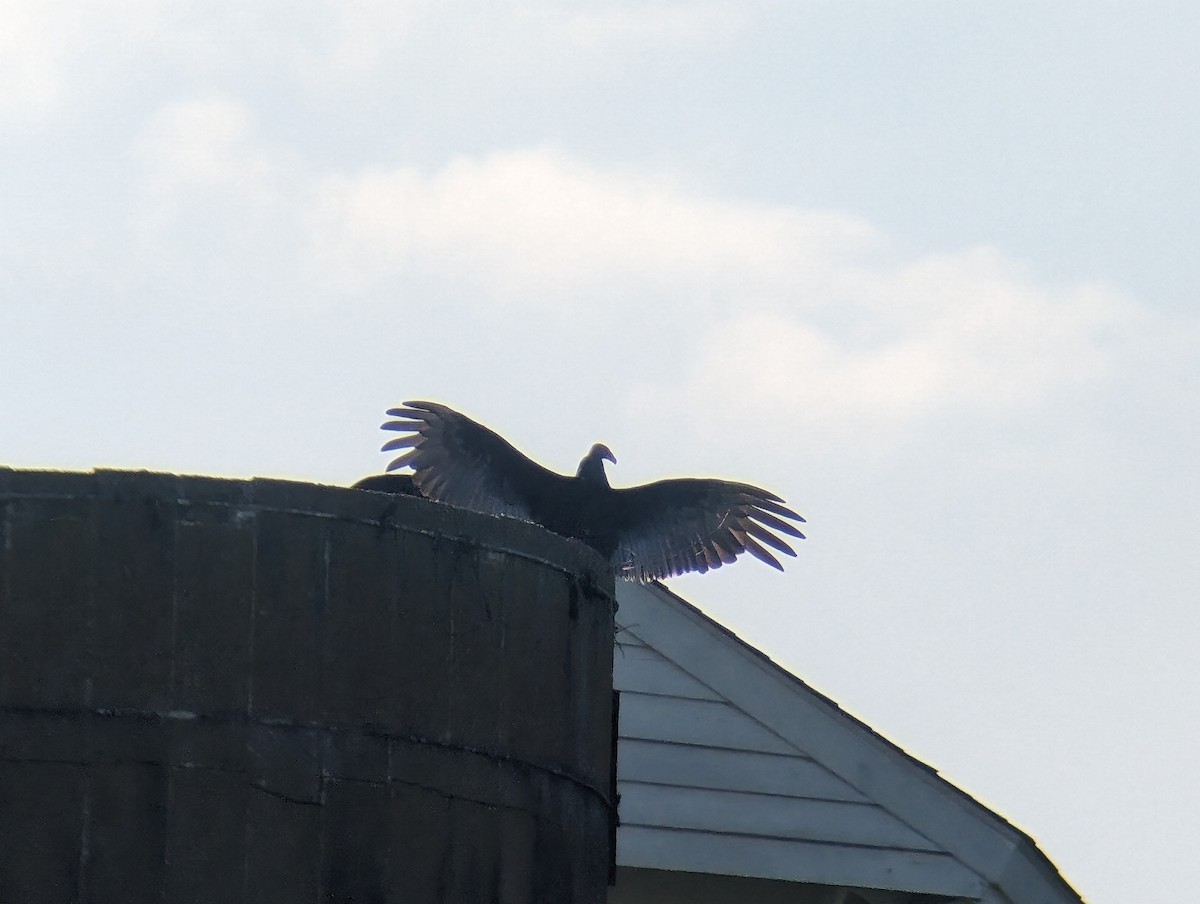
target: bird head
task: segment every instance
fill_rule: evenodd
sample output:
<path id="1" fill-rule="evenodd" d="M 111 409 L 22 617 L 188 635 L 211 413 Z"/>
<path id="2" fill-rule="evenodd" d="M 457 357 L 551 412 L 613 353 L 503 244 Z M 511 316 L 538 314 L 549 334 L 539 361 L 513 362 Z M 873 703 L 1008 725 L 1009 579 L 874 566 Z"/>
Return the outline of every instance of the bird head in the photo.
<path id="1" fill-rule="evenodd" d="M 607 487 L 608 483 L 603 462 L 606 460 L 615 464 L 617 459 L 605 444 L 596 443 L 581 461 L 577 470 L 576 477 L 584 480 L 600 482 Z"/>

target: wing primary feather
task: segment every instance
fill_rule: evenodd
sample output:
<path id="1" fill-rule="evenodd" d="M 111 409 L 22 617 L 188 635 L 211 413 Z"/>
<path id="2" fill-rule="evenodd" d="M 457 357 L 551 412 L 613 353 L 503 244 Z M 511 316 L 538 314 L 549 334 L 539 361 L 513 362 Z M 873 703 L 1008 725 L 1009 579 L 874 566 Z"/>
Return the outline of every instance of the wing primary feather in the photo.
<path id="1" fill-rule="evenodd" d="M 386 471 L 390 472 L 410 464 L 418 457 L 421 451 L 419 448 L 414 448 L 396 458 L 387 465 Z"/>
<path id="2" fill-rule="evenodd" d="M 783 499 L 775 494 L 757 487 L 752 487 L 756 494 L 759 498 L 781 504 L 785 501 Z"/>
<path id="3" fill-rule="evenodd" d="M 747 536 L 745 543 L 747 551 L 760 560 L 769 565 L 781 571 L 785 570 L 774 556 L 752 539 Z"/>
<path id="4" fill-rule="evenodd" d="M 414 435 L 398 437 L 387 442 L 381 447 L 381 451 L 390 451 L 401 448 L 407 448 L 415 446 L 421 442 L 424 438 L 419 434 Z"/>
<path id="5" fill-rule="evenodd" d="M 736 530 L 730 527 L 727 534 L 721 538 L 722 544 L 735 556 L 739 555 L 745 551 L 744 545 Z"/>
<path id="6" fill-rule="evenodd" d="M 787 555 L 795 557 L 796 553 L 786 542 L 773 534 L 764 527 L 753 522 L 746 522 L 745 529 L 748 534 L 764 542 L 779 551 Z"/>
<path id="7" fill-rule="evenodd" d="M 793 525 L 765 511 L 759 510 L 752 510 L 747 513 L 751 518 L 777 530 L 795 537 L 803 538 L 803 534 Z"/>
<path id="8" fill-rule="evenodd" d="M 736 552 L 733 551 L 731 541 L 736 542 L 731 535 L 726 536 L 710 538 L 710 543 L 717 553 L 720 559 L 722 564 L 733 564 L 736 560 Z"/>
<path id="9" fill-rule="evenodd" d="M 432 414 L 439 417 L 448 414 L 454 416 L 463 417 L 446 406 L 437 403 L 425 401 L 410 400 L 402 403 L 406 409 L 416 411 L 417 416 L 422 417 L 426 417 Z"/>
<path id="10" fill-rule="evenodd" d="M 790 509 L 783 505 L 764 498 L 753 500 L 753 504 L 757 507 L 795 520 L 803 523 L 806 520 L 801 516 Z"/>
<path id="11" fill-rule="evenodd" d="M 411 419 L 423 419 L 431 416 L 431 412 L 405 407 L 391 408 L 386 410 L 386 414 L 390 416 Z"/>

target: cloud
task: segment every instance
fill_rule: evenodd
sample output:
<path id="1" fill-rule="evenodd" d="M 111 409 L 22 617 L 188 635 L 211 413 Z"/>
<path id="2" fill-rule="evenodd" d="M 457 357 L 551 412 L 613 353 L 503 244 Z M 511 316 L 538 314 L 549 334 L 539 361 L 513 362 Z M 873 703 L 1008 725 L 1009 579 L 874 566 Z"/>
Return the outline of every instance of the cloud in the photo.
<path id="1" fill-rule="evenodd" d="M 972 408 L 1006 409 L 1035 403 L 1053 389 L 1099 379 L 1107 370 L 1112 345 L 1139 322 L 1135 306 L 1099 284 L 1057 287 L 1040 284 L 995 248 L 904 257 L 873 226 L 851 215 L 714 198 L 671 179 L 640 173 L 596 170 L 559 152 L 536 150 L 457 159 L 429 174 L 407 167 L 326 178 L 319 189 L 315 253 L 353 279 L 395 280 L 417 265 L 469 273 L 482 298 L 562 308 L 602 298 L 613 317 L 691 324 L 694 329 L 663 331 L 692 345 L 659 352 L 681 363 L 670 379 L 640 384 L 638 405 L 646 410 L 691 410 L 715 399 L 732 400 L 767 411 L 793 411 L 826 424 L 872 422 L 897 426 L 938 411 Z"/>
<path id="2" fill-rule="evenodd" d="M 151 166 L 151 180 L 162 185 L 192 186 L 202 189 L 225 187 L 256 190 L 255 178 L 263 173 L 263 153 L 253 142 L 250 132 L 251 112 L 242 104 L 221 97 L 170 104 L 158 112 L 144 130 L 136 148 Z"/>
<path id="3" fill-rule="evenodd" d="M 345 0 L 330 5 L 324 39 L 326 47 L 316 61 L 326 75 L 371 73 L 386 65 L 390 56 L 398 55 L 421 19 L 421 13 L 434 10 L 420 10 L 418 2 L 397 2 L 393 0 Z"/>
<path id="4" fill-rule="evenodd" d="M 13 0 L 4 5 L 4 24 L 0 31 L 0 124 L 30 128 L 43 126 L 67 109 L 78 109 L 79 96 L 108 81 L 115 71 L 136 71 L 140 53 L 156 32 L 157 5 L 149 0 L 96 0 L 85 5 L 47 0 Z"/>
<path id="5" fill-rule="evenodd" d="M 724 201 L 686 190 L 668 177 L 597 170 L 556 151 L 536 150 L 492 154 L 482 158 L 459 157 L 429 175 L 409 166 L 329 177 L 318 189 L 320 202 L 315 221 L 317 250 L 348 270 L 382 279 L 404 272 L 415 261 L 437 259 L 468 269 L 491 290 L 530 297 L 550 293 L 555 301 L 591 286 L 646 281 L 706 290 L 742 288 L 753 293 L 778 293 L 805 270 L 815 280 L 838 261 L 873 245 L 879 238 L 866 222 L 846 215 Z"/>
<path id="6" fill-rule="evenodd" d="M 852 266 L 847 278 L 871 287 L 838 324 L 826 327 L 796 311 L 743 311 L 724 322 L 712 324 L 693 349 L 686 372 L 675 380 L 639 386 L 633 407 L 646 411 L 697 410 L 735 405 L 745 416 L 801 422 L 824 434 L 861 435 L 862 428 L 892 433 L 930 415 L 951 411 L 994 412 L 1038 405 L 1052 393 L 1104 379 L 1112 363 L 1112 344 L 1141 319 L 1132 304 L 1104 287 L 1084 286 L 1057 292 L 1025 281 L 998 253 L 984 250 L 917 261 L 894 270 Z M 855 324 L 889 322 L 887 330 L 863 333 Z"/>
<path id="7" fill-rule="evenodd" d="M 42 121 L 56 108 L 63 94 L 65 75 L 63 65 L 72 35 L 59 31 L 44 5 L 36 3 L 15 3 L 5 9 L 4 26 L 0 31 L 0 117 L 9 121 L 32 123 Z"/>
<path id="8" fill-rule="evenodd" d="M 486 73 L 488 78 L 506 81 L 529 72 L 542 73 L 541 77 L 569 78 L 581 63 L 611 69 L 628 53 L 684 51 L 732 36 L 742 26 L 742 7 L 723 2 L 616 4 L 603 3 L 575 4 L 569 10 L 556 3 L 481 3 L 454 7 L 411 0 L 405 3 L 358 0 L 347 3 L 318 3 L 311 14 L 325 25 L 312 35 L 309 67 L 316 67 L 321 79 L 368 75 L 378 78 L 425 56 L 435 47 L 435 56 L 455 60 L 459 78 Z"/>
<path id="9" fill-rule="evenodd" d="M 498 80 L 507 84 L 618 69 L 629 53 L 686 51 L 735 34 L 743 16 L 738 6 L 722 2 L 622 4 L 590 3 L 566 11 L 554 3 L 477 3 L 450 5 L 418 0 L 302 0 L 290 3 L 268 0 L 251 5 L 211 4 L 201 9 L 146 0 L 97 0 L 84 4 L 47 0 L 12 0 L 4 7 L 4 28 L 0 30 L 0 124 L 43 125 L 68 110 L 86 116 L 91 104 L 118 91 L 144 95 L 148 85 L 176 83 L 196 90 L 238 83 L 257 93 L 284 85 L 353 105 L 362 92 L 389 99 L 411 87 L 416 95 L 461 91 L 465 98 L 490 91 Z"/>
<path id="10" fill-rule="evenodd" d="M 868 222 L 848 214 L 719 198 L 660 173 L 595 168 L 558 150 L 532 149 L 456 158 L 431 171 L 408 165 L 324 174 L 298 164 L 291 153 L 259 139 L 249 109 L 229 99 L 211 98 L 167 106 L 152 119 L 137 145 L 146 169 L 143 234 L 158 240 L 199 211 L 222 206 L 215 222 L 230 223 L 255 266 L 265 241 L 312 291 L 370 307 L 401 297 L 449 295 L 480 311 L 499 306 L 568 317 L 604 311 L 595 328 L 659 366 L 638 365 L 634 411 L 695 411 L 720 402 L 766 417 L 782 412 L 830 430 L 900 429 L 927 416 L 957 410 L 1006 410 L 1038 403 L 1056 390 L 1104 378 L 1114 345 L 1139 328 L 1139 311 L 1129 301 L 1103 286 L 1044 286 L 994 248 L 905 256 Z"/>
<path id="11" fill-rule="evenodd" d="M 705 3 L 651 3 L 563 13 L 558 6 L 542 10 L 573 46 L 589 50 L 608 49 L 613 47 L 664 46 L 699 43 L 728 36 L 740 27 L 742 20 L 740 8 L 730 4 L 709 2 Z"/>
<path id="12" fill-rule="evenodd" d="M 195 242 L 195 227 L 206 228 L 207 239 L 220 240 L 224 231 L 249 244 L 244 251 L 254 254 L 254 242 L 294 221 L 305 202 L 306 177 L 292 152 L 266 143 L 258 136 L 252 111 L 240 102 L 224 97 L 208 97 L 166 105 L 151 118 L 133 144 L 133 153 L 141 165 L 142 177 L 138 190 L 133 231 L 153 249 L 170 243 L 173 229 L 179 231 L 186 242 Z"/>

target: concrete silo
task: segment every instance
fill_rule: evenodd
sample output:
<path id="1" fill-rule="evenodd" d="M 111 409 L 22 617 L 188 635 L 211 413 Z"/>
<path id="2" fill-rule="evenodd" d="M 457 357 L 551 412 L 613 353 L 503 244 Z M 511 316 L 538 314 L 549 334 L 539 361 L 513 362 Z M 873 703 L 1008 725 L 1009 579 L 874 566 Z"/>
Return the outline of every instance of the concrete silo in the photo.
<path id="1" fill-rule="evenodd" d="M 535 527 L 397 496 L 271 480 L 240 481 L 125 472 L 0 472 L 0 902 L 42 902 L 514 902 L 599 904 L 604 899 L 610 853 L 613 601 L 611 572 L 591 551 Z"/>

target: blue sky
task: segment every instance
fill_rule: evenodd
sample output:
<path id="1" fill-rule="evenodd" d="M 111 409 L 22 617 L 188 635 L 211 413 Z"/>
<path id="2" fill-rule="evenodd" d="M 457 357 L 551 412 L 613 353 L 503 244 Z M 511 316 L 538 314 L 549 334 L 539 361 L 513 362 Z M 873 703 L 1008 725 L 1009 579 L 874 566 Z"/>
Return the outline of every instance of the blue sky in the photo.
<path id="1" fill-rule="evenodd" d="M 743 479 L 775 489 L 810 519 L 810 537 L 784 576 L 749 562 L 671 586 L 1033 835 L 1078 889 L 1094 903 L 1179 894 L 1192 883 L 1200 708 L 1195 680 L 1200 366 L 1198 360 L 1200 80 L 1194 53 L 1200 10 L 1187 3 L 579 3 L 263 2 L 256 5 L 13 1 L 0 40 L 0 380 L 1 462 L 19 467 L 120 467 L 345 483 L 383 467 L 377 428 L 384 408 L 409 398 L 439 399 L 483 420 L 547 465 L 569 471 L 594 440 L 617 452 L 616 484 L 694 473 Z"/>

